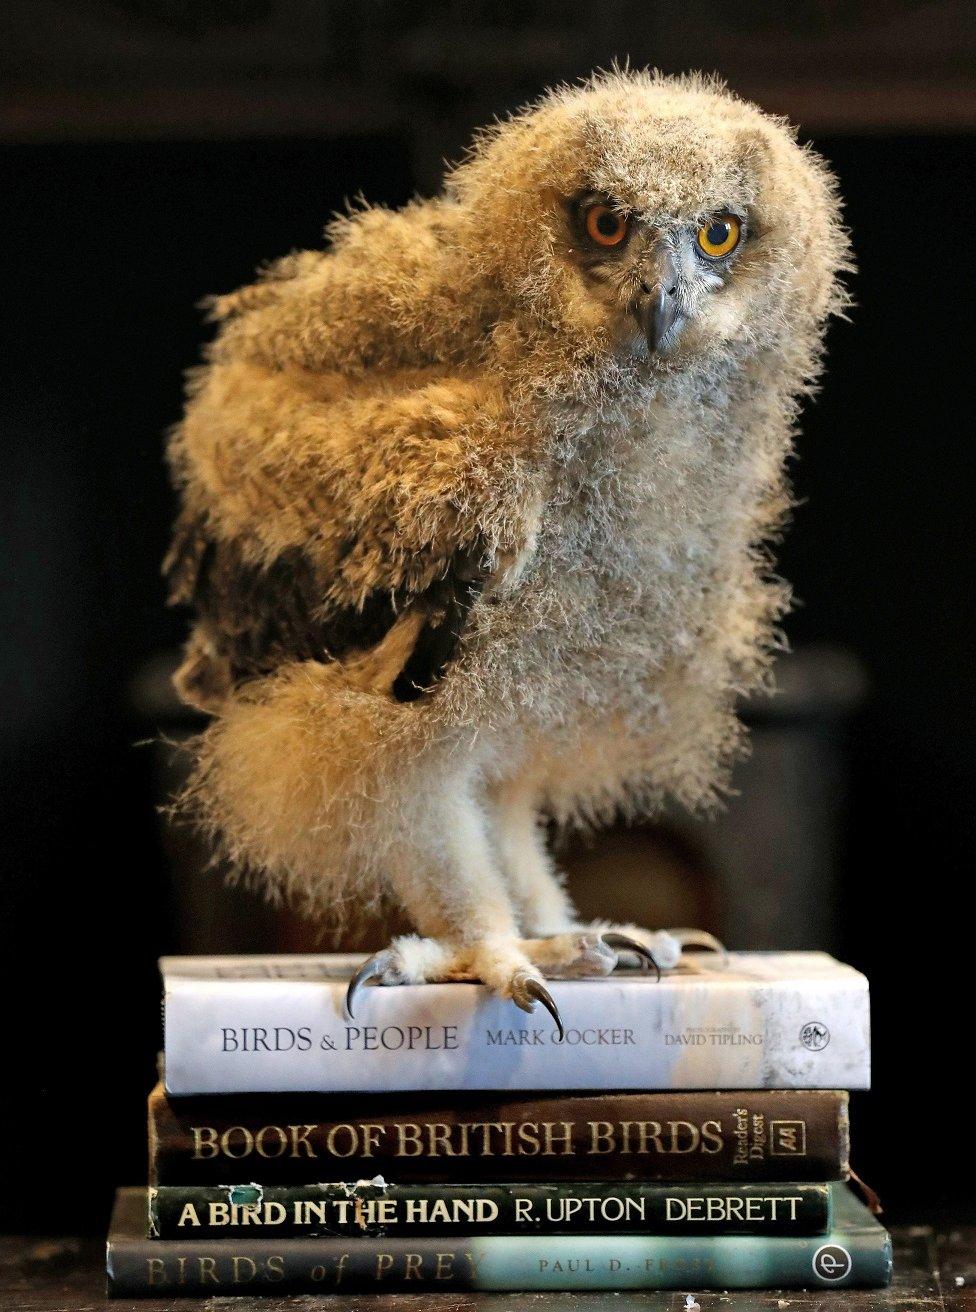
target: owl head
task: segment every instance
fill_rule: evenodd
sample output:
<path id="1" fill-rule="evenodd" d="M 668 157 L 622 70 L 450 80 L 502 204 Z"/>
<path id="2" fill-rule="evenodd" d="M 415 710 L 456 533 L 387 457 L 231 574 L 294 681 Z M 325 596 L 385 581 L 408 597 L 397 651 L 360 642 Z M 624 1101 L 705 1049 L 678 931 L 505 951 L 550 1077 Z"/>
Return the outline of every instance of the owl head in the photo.
<path id="1" fill-rule="evenodd" d="M 541 332 L 571 355 L 630 362 L 646 372 L 675 372 L 701 361 L 737 360 L 789 342 L 801 373 L 813 374 L 824 320 L 845 303 L 837 273 L 848 266 L 848 247 L 832 177 L 819 156 L 799 146 L 787 126 L 734 96 L 714 80 L 615 70 L 575 87 L 560 89 L 479 137 L 470 156 L 448 179 L 448 193 L 458 205 L 481 273 L 520 316 L 528 312 Z"/>

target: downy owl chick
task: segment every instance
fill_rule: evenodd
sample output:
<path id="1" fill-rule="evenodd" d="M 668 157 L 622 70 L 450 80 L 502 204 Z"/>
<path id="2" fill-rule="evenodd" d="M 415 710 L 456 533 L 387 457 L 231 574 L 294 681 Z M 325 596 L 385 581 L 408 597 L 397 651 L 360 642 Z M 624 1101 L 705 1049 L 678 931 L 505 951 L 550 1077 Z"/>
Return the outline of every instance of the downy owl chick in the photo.
<path id="1" fill-rule="evenodd" d="M 543 818 L 571 825 L 652 812 L 669 798 L 695 807 L 715 798 L 742 738 L 734 701 L 763 679 L 788 591 L 771 575 L 766 545 L 790 504 L 784 471 L 800 401 L 819 374 L 824 323 L 846 301 L 837 277 L 849 258 L 833 182 L 825 166 L 781 124 L 708 80 L 616 71 L 556 92 L 481 135 L 440 196 L 395 211 L 364 209 L 332 224 L 329 249 L 281 259 L 253 285 L 212 302 L 221 329 L 192 385 L 169 455 L 184 503 L 166 566 L 174 599 L 197 613 L 178 684 L 187 700 L 211 713 L 185 800 L 231 861 L 322 918 L 379 898 L 400 904 L 416 928 L 366 965 L 382 983 L 475 976 L 525 1008 L 550 1003 L 546 973 L 610 970 L 637 945 L 673 965 L 685 937 L 580 925 L 544 845 Z"/>

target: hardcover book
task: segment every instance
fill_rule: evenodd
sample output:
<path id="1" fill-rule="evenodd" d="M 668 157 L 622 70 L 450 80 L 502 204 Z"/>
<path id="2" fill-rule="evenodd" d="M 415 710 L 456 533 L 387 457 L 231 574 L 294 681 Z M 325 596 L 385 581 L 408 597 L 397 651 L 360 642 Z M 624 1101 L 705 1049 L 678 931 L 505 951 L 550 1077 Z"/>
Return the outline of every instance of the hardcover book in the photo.
<path id="1" fill-rule="evenodd" d="M 830 1226 L 830 1193 L 828 1184 L 735 1185 L 713 1184 L 663 1186 L 632 1182 L 568 1181 L 564 1183 L 393 1185 L 378 1177 L 371 1180 L 286 1186 L 250 1184 L 215 1186 L 163 1186 L 149 1190 L 149 1233 L 155 1238 L 234 1238 L 256 1236 L 448 1236 L 457 1232 L 486 1234 L 644 1233 L 667 1234 L 823 1234 Z"/>
<path id="2" fill-rule="evenodd" d="M 380 1174 L 388 1181 L 545 1181 L 634 1178 L 649 1181 L 815 1181 L 845 1177 L 848 1169 L 848 1094 L 834 1090 L 694 1091 L 620 1094 L 577 1092 L 557 1096 L 401 1095 L 238 1095 L 171 1098 L 159 1084 L 149 1096 L 150 1182 L 155 1185 L 292 1184 L 367 1178 Z"/>
<path id="3" fill-rule="evenodd" d="M 872 1287 L 888 1284 L 891 1272 L 891 1248 L 888 1233 L 844 1186 L 832 1186 L 834 1218 L 832 1231 L 818 1236 L 593 1234 L 581 1228 L 569 1235 L 487 1235 L 466 1233 L 441 1237 L 386 1237 L 380 1238 L 243 1236 L 233 1239 L 192 1238 L 168 1240 L 147 1237 L 147 1195 L 144 1189 L 119 1190 L 106 1252 L 110 1295 L 220 1295 L 288 1292 L 322 1294 L 359 1290 L 480 1290 L 484 1291 Z"/>
<path id="4" fill-rule="evenodd" d="M 371 988 L 360 995 L 355 1021 L 344 1012 L 346 985 L 363 958 L 343 955 L 164 958 L 166 1087 L 174 1095 L 230 1092 L 460 1090 L 831 1088 L 863 1089 L 870 1086 L 868 982 L 862 974 L 822 953 L 739 953 L 723 958 L 701 955 L 656 981 L 653 975 L 622 971 L 606 978 L 554 980 L 549 987 L 567 1026 L 563 1040 L 546 1012 L 527 1015 L 474 982 Z"/>

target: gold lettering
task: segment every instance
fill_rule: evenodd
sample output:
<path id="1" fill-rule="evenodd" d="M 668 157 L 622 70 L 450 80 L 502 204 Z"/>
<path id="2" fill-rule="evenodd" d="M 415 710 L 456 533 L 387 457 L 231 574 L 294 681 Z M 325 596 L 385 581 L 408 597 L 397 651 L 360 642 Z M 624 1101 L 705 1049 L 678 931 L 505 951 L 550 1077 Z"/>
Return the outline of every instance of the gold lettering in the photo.
<path id="1" fill-rule="evenodd" d="M 422 1254 L 405 1253 L 405 1259 L 404 1280 L 417 1279 L 422 1279 Z"/>
<path id="2" fill-rule="evenodd" d="M 372 1156 L 374 1148 L 380 1147 L 385 1127 L 377 1124 L 365 1123 L 360 1126 L 362 1137 L 362 1156 L 367 1157 Z"/>
<path id="3" fill-rule="evenodd" d="M 250 1257 L 244 1256 L 233 1256 L 231 1260 L 232 1266 L 232 1283 L 236 1284 L 248 1282 L 254 1279 L 257 1273 L 257 1265 Z M 244 1268 L 247 1272 L 242 1281 L 240 1274 L 243 1263 L 248 1265 Z"/>
<path id="4" fill-rule="evenodd" d="M 427 1126 L 428 1134 L 428 1155 L 433 1156 L 443 1155 L 448 1156 L 455 1156 L 450 1140 L 450 1127 L 444 1123 L 431 1123 Z"/>
<path id="5" fill-rule="evenodd" d="M 223 1155 L 235 1159 L 246 1157 L 253 1151 L 253 1136 L 247 1128 L 242 1126 L 234 1126 L 227 1129 L 220 1137 L 220 1149 Z M 242 1143 L 242 1149 L 239 1153 L 231 1150 L 234 1135 L 239 1135 Z"/>
<path id="6" fill-rule="evenodd" d="M 191 1127 L 194 1143 L 193 1160 L 199 1160 L 211 1158 L 218 1155 L 219 1151 L 217 1131 L 213 1128 L 206 1126 L 198 1127 Z"/>
<path id="7" fill-rule="evenodd" d="M 198 1258 L 198 1279 L 201 1284 L 208 1282 L 218 1284 L 219 1282 L 216 1270 L 216 1259 L 212 1257 L 204 1257 L 202 1256 Z"/>
<path id="8" fill-rule="evenodd" d="M 162 1285 L 166 1283 L 165 1263 L 163 1259 L 158 1257 L 152 1257 L 147 1259 L 147 1285 L 152 1286 Z"/>
<path id="9" fill-rule="evenodd" d="M 543 1123 L 545 1133 L 544 1138 L 544 1155 L 573 1155 L 572 1134 L 574 1123 L 564 1121 L 551 1123 L 547 1122 Z M 562 1143 L 562 1148 L 558 1149 L 553 1145 L 556 1140 Z M 559 1131 L 555 1131 L 557 1126 L 561 1127 Z"/>
<path id="10" fill-rule="evenodd" d="M 533 1122 L 523 1122 L 518 1125 L 517 1135 L 519 1146 L 519 1150 L 522 1155 L 537 1155 L 540 1149 L 540 1143 L 538 1131 L 538 1124 Z"/>
<path id="11" fill-rule="evenodd" d="M 283 1129 L 278 1126 L 264 1126 L 258 1132 L 255 1138 L 255 1145 L 258 1155 L 265 1158 L 279 1157 L 285 1153 L 288 1147 L 288 1137 Z M 266 1135 L 276 1140 L 276 1151 L 266 1151 Z"/>
<path id="12" fill-rule="evenodd" d="M 602 1121 L 592 1121 L 588 1122 L 590 1132 L 590 1145 L 588 1149 L 588 1154 L 593 1155 L 613 1152 L 615 1147 L 613 1123 Z"/>
<path id="13" fill-rule="evenodd" d="M 421 1138 L 421 1130 L 419 1125 L 408 1123 L 396 1123 L 398 1145 L 396 1155 L 401 1156 L 413 1157 L 422 1155 L 424 1150 Z"/>
<path id="14" fill-rule="evenodd" d="M 721 1152 L 724 1146 L 724 1140 L 721 1132 L 722 1128 L 720 1121 L 710 1120 L 704 1122 L 701 1127 L 701 1150 L 703 1154 L 715 1154 Z"/>
<path id="15" fill-rule="evenodd" d="M 511 1155 L 511 1123 L 492 1123 L 485 1122 L 472 1124 L 472 1129 L 481 1131 L 481 1147 L 480 1151 L 482 1156 L 490 1156 L 494 1155 L 491 1138 L 491 1130 L 497 1130 L 503 1133 L 505 1137 L 505 1145 L 503 1149 L 503 1155 Z"/>
<path id="16" fill-rule="evenodd" d="M 356 1153 L 358 1145 L 358 1135 L 354 1126 L 350 1124 L 341 1123 L 332 1127 L 329 1131 L 326 1138 L 326 1146 L 329 1154 L 339 1157 L 350 1157 Z M 349 1145 L 346 1151 L 342 1152 L 338 1146 L 339 1135 L 344 1135 L 348 1137 Z"/>
<path id="17" fill-rule="evenodd" d="M 700 1141 L 700 1133 L 697 1126 L 687 1121 L 669 1121 L 671 1152 L 675 1154 L 685 1154 L 694 1152 L 698 1148 Z M 687 1131 L 687 1146 L 682 1146 L 683 1131 Z"/>
<path id="18" fill-rule="evenodd" d="M 647 1155 L 650 1151 L 649 1145 L 653 1144 L 655 1152 L 661 1153 L 665 1151 L 661 1141 L 661 1124 L 654 1121 L 643 1121 L 638 1123 L 639 1133 L 639 1153 Z"/>
<path id="19" fill-rule="evenodd" d="M 287 1128 L 290 1134 L 291 1146 L 290 1156 L 294 1158 L 300 1156 L 299 1147 L 304 1148 L 306 1157 L 313 1158 L 317 1155 L 308 1139 L 309 1134 L 317 1127 L 313 1125 L 292 1125 Z"/>
<path id="20" fill-rule="evenodd" d="M 335 1285 L 338 1287 L 343 1277 L 349 1260 L 349 1256 L 348 1252 L 344 1252 L 339 1257 L 336 1264 L 336 1272 Z"/>

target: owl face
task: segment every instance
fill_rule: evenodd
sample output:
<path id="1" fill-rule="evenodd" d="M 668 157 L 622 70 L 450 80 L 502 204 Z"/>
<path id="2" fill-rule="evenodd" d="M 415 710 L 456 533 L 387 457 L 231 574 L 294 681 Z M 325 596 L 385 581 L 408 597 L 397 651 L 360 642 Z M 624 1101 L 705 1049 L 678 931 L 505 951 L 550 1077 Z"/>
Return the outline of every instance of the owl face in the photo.
<path id="1" fill-rule="evenodd" d="M 739 362 L 768 348 L 797 355 L 795 343 L 804 341 L 811 359 L 827 315 L 845 304 L 836 273 L 846 267 L 847 247 L 832 179 L 819 157 L 800 147 L 787 127 L 710 80 L 617 71 L 554 93 L 486 134 L 447 183 L 466 225 L 466 243 L 476 254 L 478 275 L 509 302 L 499 308 L 545 337 L 554 374 L 611 358 L 633 361 L 642 372 L 667 372 Z"/>
<path id="2" fill-rule="evenodd" d="M 625 353 L 663 361 L 676 359 L 682 347 L 704 346 L 714 314 L 712 299 L 727 289 L 756 230 L 745 205 L 720 205 L 710 212 L 690 217 L 673 216 L 648 219 L 632 212 L 615 196 L 586 192 L 568 202 L 566 215 L 570 236 L 570 253 L 615 347 Z"/>

